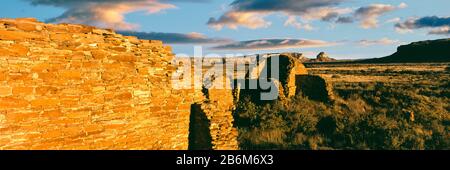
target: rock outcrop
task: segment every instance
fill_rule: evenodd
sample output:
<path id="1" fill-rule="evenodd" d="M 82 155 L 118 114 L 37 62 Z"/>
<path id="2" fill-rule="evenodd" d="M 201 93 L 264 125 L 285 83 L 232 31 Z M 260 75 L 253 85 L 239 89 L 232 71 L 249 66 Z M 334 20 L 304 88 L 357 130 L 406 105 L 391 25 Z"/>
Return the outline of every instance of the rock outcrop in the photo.
<path id="1" fill-rule="evenodd" d="M 317 55 L 316 59 L 312 59 L 307 62 L 332 62 L 337 60 L 332 58 L 330 58 L 325 52 L 321 52 Z"/>
<path id="2" fill-rule="evenodd" d="M 333 62 L 338 60 L 331 58 L 324 52 L 320 52 L 314 59 L 308 58 L 302 53 L 282 53 L 283 55 L 287 55 L 291 56 L 291 57 L 296 59 L 302 63 L 307 63 L 324 62 Z"/>
<path id="3" fill-rule="evenodd" d="M 312 59 L 307 58 L 303 53 L 282 53 L 285 55 L 289 55 L 294 58 L 303 63 L 304 62 L 308 62 Z"/>

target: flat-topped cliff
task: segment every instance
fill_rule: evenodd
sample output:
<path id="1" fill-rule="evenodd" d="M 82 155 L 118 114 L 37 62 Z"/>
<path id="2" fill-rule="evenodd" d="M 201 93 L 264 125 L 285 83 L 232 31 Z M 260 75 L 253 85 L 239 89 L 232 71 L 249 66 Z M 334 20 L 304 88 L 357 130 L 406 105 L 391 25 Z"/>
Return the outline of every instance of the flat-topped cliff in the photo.
<path id="1" fill-rule="evenodd" d="M 406 45 L 402 45 L 397 48 L 397 52 L 389 56 L 381 58 L 372 59 L 364 60 L 364 62 L 396 62 L 400 63 L 409 62 L 450 62 L 450 39 L 448 38 L 446 39 L 431 40 L 414 42 Z"/>

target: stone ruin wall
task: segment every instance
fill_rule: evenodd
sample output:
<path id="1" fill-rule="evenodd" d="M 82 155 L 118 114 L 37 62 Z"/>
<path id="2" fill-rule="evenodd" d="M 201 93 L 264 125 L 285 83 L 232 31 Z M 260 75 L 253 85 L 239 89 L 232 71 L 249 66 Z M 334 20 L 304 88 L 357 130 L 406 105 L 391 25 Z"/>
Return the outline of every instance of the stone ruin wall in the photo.
<path id="1" fill-rule="evenodd" d="M 112 31 L 99 29 L 93 27 L 69 24 L 54 25 L 41 23 L 31 19 L 1 19 L 0 24 L 0 149 L 188 149 L 189 117 L 192 103 L 203 100 L 203 95 L 193 90 L 179 90 L 171 89 L 171 74 L 176 68 L 169 63 L 173 57 L 170 47 L 163 45 L 161 41 L 141 40 L 116 34 Z"/>
<path id="2" fill-rule="evenodd" d="M 205 58 L 201 61 L 209 67 L 203 69 L 203 80 L 212 80 L 209 82 L 201 84 L 208 87 L 203 87 L 202 91 L 205 96 L 205 100 L 199 104 L 200 108 L 196 111 L 205 116 L 208 123 L 208 132 L 212 137 L 204 139 L 200 136 L 200 140 L 211 140 L 212 145 L 210 147 L 213 149 L 239 149 L 237 128 L 234 124 L 233 112 L 235 108 L 235 103 L 239 102 L 246 97 L 250 97 L 255 103 L 261 103 L 260 99 L 260 95 L 264 90 L 258 88 L 254 89 L 247 89 L 242 83 L 248 84 L 250 82 L 259 82 L 262 74 L 271 66 L 271 59 L 278 56 L 280 67 L 280 75 L 279 80 L 271 78 L 271 81 L 278 92 L 278 96 L 275 100 L 285 100 L 301 93 L 311 99 L 323 102 L 332 102 L 332 92 L 331 85 L 324 79 L 317 75 L 309 75 L 305 66 L 297 58 L 288 53 L 277 55 L 266 55 L 259 57 L 250 59 L 242 58 L 229 58 L 223 59 Z M 233 67 L 227 67 L 227 64 L 233 63 L 238 64 L 248 63 L 256 64 L 256 67 L 240 69 Z M 193 66 L 196 59 L 183 59 L 183 63 L 189 62 Z M 207 143 L 205 147 L 198 147 L 192 149 L 202 149 L 209 148 Z M 211 72 L 211 69 L 219 72 Z M 305 91 L 310 92 L 312 93 L 305 93 Z M 230 84 L 234 83 L 234 87 Z M 271 101 L 261 102 L 266 103 Z"/>
<path id="3" fill-rule="evenodd" d="M 205 119 L 210 145 L 207 149 L 239 149 L 237 140 L 238 132 L 233 123 L 233 115 L 234 103 L 240 100 L 233 89 L 206 89 L 202 88 L 176 89 L 172 88 L 171 76 L 177 69 L 172 62 L 176 62 L 169 46 L 164 46 L 161 41 L 147 40 L 140 40 L 134 37 L 120 35 L 111 30 L 98 29 L 94 27 L 71 24 L 45 24 L 32 19 L 0 19 L 0 149 L 170 149 L 191 149 L 194 134 L 190 131 L 198 126 L 193 112 L 199 112 Z M 305 67 L 297 60 L 290 60 L 286 82 L 276 84 L 282 97 L 289 97 L 295 95 L 301 85 L 297 76 L 308 77 Z M 219 77 L 213 84 L 223 84 Z M 241 70 L 236 73 L 246 75 Z M 255 73 L 259 75 L 260 70 Z"/>

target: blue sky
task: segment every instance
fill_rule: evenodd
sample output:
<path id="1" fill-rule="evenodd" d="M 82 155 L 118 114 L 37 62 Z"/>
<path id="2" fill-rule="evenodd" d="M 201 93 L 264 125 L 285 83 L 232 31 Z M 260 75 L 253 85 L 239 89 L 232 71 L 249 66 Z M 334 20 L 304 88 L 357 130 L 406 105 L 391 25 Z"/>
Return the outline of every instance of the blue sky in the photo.
<path id="1" fill-rule="evenodd" d="M 2 2 L 0 9 L 0 17 L 5 18 L 33 17 L 45 22 L 69 22 L 87 24 L 102 27 L 112 27 L 125 33 L 134 34 L 147 38 L 157 37 L 168 41 L 173 47 L 175 53 L 184 53 L 192 55 L 195 45 L 203 45 L 204 53 L 233 54 L 241 54 L 272 52 L 302 52 L 311 57 L 322 51 L 329 53 L 331 57 L 340 59 L 382 57 L 393 53 L 398 45 L 415 41 L 450 37 L 449 30 L 450 0 L 374 0 L 263 0 L 133 0 L 129 1 L 121 0 L 69 0 L 65 1 L 51 0 L 10 0 Z M 349 18 L 353 22 L 343 24 L 338 22 L 338 18 Z M 295 22 L 286 25 L 289 18 L 295 18 Z M 424 18 L 434 16 L 436 18 Z M 324 3 L 313 3 L 320 1 Z M 430 20 L 434 22 L 425 22 Z"/>

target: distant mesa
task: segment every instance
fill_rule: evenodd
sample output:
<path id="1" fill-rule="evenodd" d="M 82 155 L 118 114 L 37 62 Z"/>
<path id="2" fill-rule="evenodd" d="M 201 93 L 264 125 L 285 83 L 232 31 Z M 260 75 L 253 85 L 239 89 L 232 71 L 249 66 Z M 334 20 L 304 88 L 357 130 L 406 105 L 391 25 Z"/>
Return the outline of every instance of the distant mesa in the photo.
<path id="1" fill-rule="evenodd" d="M 414 42 L 410 44 L 401 46 L 397 48 L 397 52 L 389 56 L 385 57 L 365 60 L 361 62 L 376 62 L 383 63 L 396 62 L 400 62 L 404 63 L 405 62 L 450 62 L 450 38 L 445 39 L 431 40 L 424 41 Z"/>
<path id="2" fill-rule="evenodd" d="M 325 52 L 321 52 L 317 55 L 316 59 L 313 59 L 309 62 L 331 62 L 336 61 L 336 59 L 330 58 Z"/>
<path id="3" fill-rule="evenodd" d="M 303 53 L 289 53 L 291 56 L 295 58 L 304 63 L 308 63 L 323 62 L 333 62 L 338 60 L 331 58 L 330 58 L 328 54 L 324 52 L 320 52 L 315 59 L 311 59 L 306 57 Z"/>

